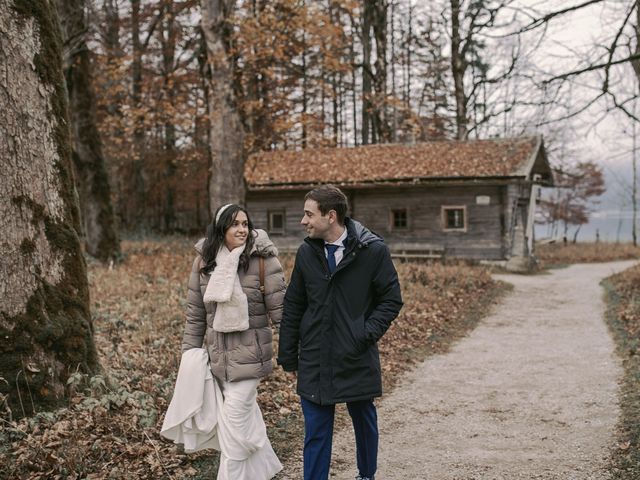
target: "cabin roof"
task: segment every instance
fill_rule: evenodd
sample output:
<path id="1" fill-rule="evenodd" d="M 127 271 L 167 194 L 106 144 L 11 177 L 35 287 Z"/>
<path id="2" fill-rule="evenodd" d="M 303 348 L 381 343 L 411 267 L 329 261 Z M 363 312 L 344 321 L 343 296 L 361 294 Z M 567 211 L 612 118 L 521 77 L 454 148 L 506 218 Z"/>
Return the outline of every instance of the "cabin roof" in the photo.
<path id="1" fill-rule="evenodd" d="M 551 169 L 547 160 L 541 136 L 460 141 L 451 140 L 409 144 L 378 144 L 347 148 L 325 148 L 290 151 L 282 150 L 256 153 L 250 156 L 245 166 L 245 178 L 250 189 L 277 189 L 328 183 L 346 186 L 369 185 L 378 183 L 413 184 L 433 181 L 452 180 L 481 180 L 517 178 L 528 179 L 547 185 L 553 184 Z"/>

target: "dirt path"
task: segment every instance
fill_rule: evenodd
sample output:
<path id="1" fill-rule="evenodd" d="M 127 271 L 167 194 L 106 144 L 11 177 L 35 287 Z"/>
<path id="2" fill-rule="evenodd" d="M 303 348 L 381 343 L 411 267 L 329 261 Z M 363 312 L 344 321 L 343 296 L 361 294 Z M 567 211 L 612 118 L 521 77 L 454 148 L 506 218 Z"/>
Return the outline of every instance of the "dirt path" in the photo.
<path id="1" fill-rule="evenodd" d="M 499 275 L 500 279 L 511 283 L 516 287 L 473 332 L 454 346 L 449 353 L 429 358 L 408 374 L 403 383 L 377 403 L 381 436 L 377 480 L 423 479 L 428 480 L 513 480 L 518 479 L 603 480 L 608 478 L 605 470 L 609 448 L 614 444 L 613 432 L 618 413 L 616 394 L 621 368 L 602 317 L 604 308 L 600 280 L 633 264 L 628 261 L 603 264 L 578 265 L 537 276 Z M 331 479 L 353 479 L 355 475 L 353 438 L 350 427 L 335 434 Z M 279 478 L 302 479 L 300 463 L 285 465 L 285 475 Z"/>

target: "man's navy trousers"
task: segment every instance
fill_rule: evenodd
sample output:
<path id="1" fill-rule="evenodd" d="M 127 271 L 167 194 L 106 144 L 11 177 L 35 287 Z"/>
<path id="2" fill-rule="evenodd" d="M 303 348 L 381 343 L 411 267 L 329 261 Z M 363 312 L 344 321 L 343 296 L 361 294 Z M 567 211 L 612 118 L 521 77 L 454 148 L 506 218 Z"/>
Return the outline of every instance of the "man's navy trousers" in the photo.
<path id="1" fill-rule="evenodd" d="M 319 405 L 301 397 L 301 403 L 305 421 L 304 462 L 304 480 L 327 480 L 329 476 L 335 409 L 335 405 Z M 364 477 L 373 477 L 377 468 L 378 434 L 376 409 L 373 400 L 364 400 L 353 402 L 347 402 L 347 408 L 352 420 L 356 442 L 357 465 L 360 475 Z"/>

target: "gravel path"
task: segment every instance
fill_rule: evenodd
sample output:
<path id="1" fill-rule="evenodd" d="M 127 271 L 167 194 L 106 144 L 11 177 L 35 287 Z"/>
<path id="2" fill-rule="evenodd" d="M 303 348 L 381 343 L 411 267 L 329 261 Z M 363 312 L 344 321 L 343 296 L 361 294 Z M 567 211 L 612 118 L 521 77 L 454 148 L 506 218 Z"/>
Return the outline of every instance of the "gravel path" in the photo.
<path id="1" fill-rule="evenodd" d="M 496 275 L 516 287 L 471 334 L 454 345 L 448 353 L 431 357 L 408 374 L 402 384 L 377 402 L 381 435 L 377 480 L 415 479 L 434 480 L 514 480 L 518 479 L 605 480 L 608 450 L 614 443 L 614 428 L 619 412 L 616 396 L 621 367 L 603 319 L 604 307 L 600 280 L 635 263 L 628 261 L 602 264 L 582 264 L 536 276 Z M 355 475 L 355 455 L 351 428 L 344 428 L 335 435 L 331 479 L 353 479 Z M 279 479 L 302 479 L 300 462 L 289 463 Z"/>

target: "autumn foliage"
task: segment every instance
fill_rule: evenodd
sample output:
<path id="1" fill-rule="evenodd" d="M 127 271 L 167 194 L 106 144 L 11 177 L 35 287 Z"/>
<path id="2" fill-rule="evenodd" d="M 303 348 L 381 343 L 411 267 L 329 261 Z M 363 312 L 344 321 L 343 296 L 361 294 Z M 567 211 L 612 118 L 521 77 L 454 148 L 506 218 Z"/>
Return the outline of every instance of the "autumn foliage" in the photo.
<path id="1" fill-rule="evenodd" d="M 173 237 L 160 240 L 129 241 L 123 243 L 125 261 L 114 269 L 92 262 L 89 271 L 96 343 L 104 370 L 102 374 L 89 378 L 79 373 L 72 375 L 68 385 L 70 401 L 66 408 L 52 412 L 44 412 L 16 421 L 21 412 L 4 411 L 0 425 L 0 478 L 15 479 L 86 479 L 128 478 L 135 479 L 186 478 L 201 473 L 202 465 L 211 465 L 215 456 L 210 452 L 187 455 L 158 435 L 172 392 L 179 364 L 187 277 L 193 257 L 192 240 Z M 484 268 L 453 265 L 401 263 L 397 265 L 406 305 L 380 344 L 384 383 L 391 387 L 413 363 L 431 351 L 437 351 L 471 326 L 481 310 L 494 297 L 495 285 Z M 279 368 L 260 384 L 259 399 L 274 447 L 281 457 L 300 453 L 301 443 L 298 399 L 294 387 Z M 283 263 L 289 276 L 293 261 L 291 257 L 283 257 Z M 26 408 L 30 408 L 29 398 L 22 398 Z"/>
<path id="2" fill-rule="evenodd" d="M 614 287 L 618 299 L 615 311 L 616 315 L 627 336 L 634 341 L 633 350 L 626 352 L 630 355 L 635 355 L 640 354 L 640 303 L 638 302 L 640 293 L 640 266 L 636 266 L 614 276 L 608 279 Z"/>
<path id="3" fill-rule="evenodd" d="M 625 373 L 620 382 L 620 403 L 621 415 L 618 423 L 617 444 L 611 457 L 613 478 L 617 480 L 629 480 L 640 479 L 640 266 L 637 265 L 609 278 L 605 282 L 608 303 L 607 320 L 617 346 L 618 353 L 622 359 Z"/>
<path id="4" fill-rule="evenodd" d="M 545 223 L 550 223 L 554 232 L 561 226 L 563 235 L 566 237 L 570 225 L 578 226 L 573 240 L 577 237 L 579 227 L 589 222 L 589 217 L 598 201 L 598 197 L 605 193 L 605 182 L 602 167 L 591 161 L 586 161 L 555 170 L 554 174 L 555 188 L 553 194 L 548 198 L 540 200 L 540 204 Z"/>

